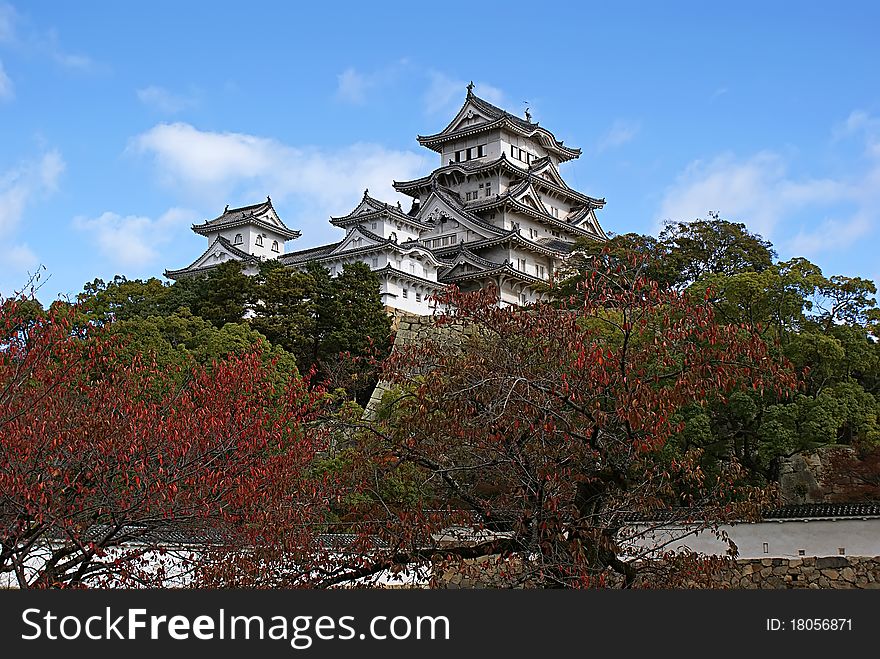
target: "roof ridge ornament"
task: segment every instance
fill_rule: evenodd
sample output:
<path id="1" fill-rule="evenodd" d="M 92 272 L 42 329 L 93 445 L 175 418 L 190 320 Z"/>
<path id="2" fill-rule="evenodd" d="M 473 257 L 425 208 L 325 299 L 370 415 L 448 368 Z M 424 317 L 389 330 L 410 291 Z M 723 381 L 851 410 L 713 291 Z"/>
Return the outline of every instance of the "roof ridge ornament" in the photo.
<path id="1" fill-rule="evenodd" d="M 224 209 L 224 214 L 228 212 L 229 208 L 229 204 L 226 204 L 225 208 Z"/>
<path id="2" fill-rule="evenodd" d="M 472 80 L 471 80 L 467 86 L 467 91 L 469 96 L 473 94 L 473 90 L 475 86 Z"/>
<path id="3" fill-rule="evenodd" d="M 365 199 L 368 195 L 368 191 L 369 192 L 368 188 L 365 188 L 364 193 L 364 197 Z"/>

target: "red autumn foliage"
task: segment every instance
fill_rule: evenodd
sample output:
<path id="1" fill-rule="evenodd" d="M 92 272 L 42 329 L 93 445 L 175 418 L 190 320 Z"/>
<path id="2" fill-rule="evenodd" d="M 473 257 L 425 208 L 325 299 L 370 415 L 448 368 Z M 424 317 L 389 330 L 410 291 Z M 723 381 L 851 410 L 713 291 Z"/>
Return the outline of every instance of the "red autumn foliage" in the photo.
<path id="1" fill-rule="evenodd" d="M 639 583 L 635 559 L 646 557 L 670 538 L 651 543 L 652 531 L 678 523 L 709 530 L 730 519 L 752 519 L 766 502 L 765 492 L 743 486 L 737 464 L 732 460 L 718 473 L 703 473 L 699 452 L 677 453 L 669 443 L 679 429 L 675 414 L 683 407 L 721 398 L 740 388 L 788 390 L 795 382 L 785 366 L 774 362 L 760 336 L 749 327 L 724 325 L 715 319 L 711 307 L 648 280 L 637 262 L 623 267 L 598 261 L 566 310 L 541 303 L 525 308 L 499 306 L 494 290 L 465 294 L 453 290 L 439 300 L 452 310 L 436 319 L 436 325 L 450 327 L 446 340 L 428 341 L 395 352 L 386 363 L 384 377 L 399 389 L 385 398 L 384 422 L 373 429 L 370 449 L 386 461 L 362 461 L 363 468 L 376 470 L 375 480 L 406 468 L 422 498 L 422 509 L 435 510 L 434 516 L 411 508 L 399 513 L 423 549 L 415 555 L 453 558 L 498 555 L 509 568 L 508 584 L 547 587 L 594 587 L 618 583 L 629 587 Z M 466 531 L 459 537 L 438 534 L 440 509 L 467 513 Z M 395 509 L 395 501 L 381 499 L 373 514 Z M 674 584 L 673 574 L 652 583 Z M 411 560 L 414 554 L 402 552 L 397 560 Z"/>
<path id="2" fill-rule="evenodd" d="M 169 568 L 188 570 L 174 584 L 195 583 L 192 579 L 230 555 L 260 544 L 286 543 L 305 547 L 314 541 L 314 522 L 323 518 L 331 486 L 325 477 L 310 472 L 316 454 L 326 446 L 326 436 L 311 425 L 320 408 L 320 391 L 310 392 L 298 378 L 282 386 L 258 352 L 225 360 L 187 374 L 158 369 L 147 356 L 128 365 L 115 357 L 119 346 L 99 331 L 77 320 L 77 309 L 56 304 L 43 316 L 28 314 L 24 299 L 0 300 L 0 577 L 19 587 L 73 587 L 104 584 L 163 585 L 170 576 Z M 170 543 L 181 551 L 172 561 L 165 550 Z"/>

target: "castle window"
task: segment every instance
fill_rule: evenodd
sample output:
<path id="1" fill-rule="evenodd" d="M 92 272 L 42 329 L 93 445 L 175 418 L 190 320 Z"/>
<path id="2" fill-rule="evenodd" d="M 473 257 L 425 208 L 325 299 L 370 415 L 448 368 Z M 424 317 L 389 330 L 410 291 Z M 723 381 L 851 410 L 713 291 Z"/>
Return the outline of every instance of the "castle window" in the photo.
<path id="1" fill-rule="evenodd" d="M 769 543 L 765 542 L 763 544 L 763 553 L 767 554 L 768 552 L 769 554 Z"/>
<path id="2" fill-rule="evenodd" d="M 466 149 L 466 160 L 470 161 L 473 157 L 473 153 L 474 149 L 473 148 L 470 148 Z"/>
<path id="3" fill-rule="evenodd" d="M 373 268 L 377 268 L 378 266 L 378 257 L 373 257 L 372 260 L 372 266 Z"/>
<path id="4" fill-rule="evenodd" d="M 477 157 L 483 157 L 487 154 L 485 149 L 486 145 L 479 145 L 477 148 Z"/>
<path id="5" fill-rule="evenodd" d="M 271 248 L 273 252 L 279 252 L 279 246 L 278 241 L 273 241 L 272 246 L 272 248 Z"/>
<path id="6" fill-rule="evenodd" d="M 838 550 L 839 555 L 846 555 L 846 549 L 842 547 L 841 546 Z"/>
<path id="7" fill-rule="evenodd" d="M 526 305 L 528 301 L 528 298 L 526 293 L 521 293 L 520 298 L 521 303 L 522 305 Z"/>
<path id="8" fill-rule="evenodd" d="M 371 224 L 371 228 L 372 230 L 376 230 L 377 228 L 377 224 L 376 222 L 372 222 Z"/>
<path id="9" fill-rule="evenodd" d="M 486 183 L 485 188 L 485 197 L 489 197 L 491 194 L 491 183 Z"/>
<path id="10" fill-rule="evenodd" d="M 402 297 L 405 299 L 409 298 L 408 297 L 408 289 L 404 288 L 402 291 Z"/>
<path id="11" fill-rule="evenodd" d="M 465 151 L 461 150 L 455 152 L 455 162 L 461 162 L 463 159 L 464 152 Z"/>
<path id="12" fill-rule="evenodd" d="M 539 278 L 545 278 L 545 267 L 544 265 L 536 264 L 536 273 Z"/>
<path id="13" fill-rule="evenodd" d="M 263 236 L 261 235 L 257 235 L 255 243 L 256 246 L 262 247 L 263 245 Z"/>
<path id="14" fill-rule="evenodd" d="M 417 292 L 415 296 L 417 302 L 421 302 L 421 293 Z"/>
<path id="15" fill-rule="evenodd" d="M 234 243 L 235 245 L 239 245 L 243 243 L 243 239 L 242 234 L 236 234 L 235 238 L 234 239 Z"/>
<path id="16" fill-rule="evenodd" d="M 518 157 L 517 153 L 518 149 L 514 146 L 512 144 L 510 148 L 511 156 L 517 158 Z"/>

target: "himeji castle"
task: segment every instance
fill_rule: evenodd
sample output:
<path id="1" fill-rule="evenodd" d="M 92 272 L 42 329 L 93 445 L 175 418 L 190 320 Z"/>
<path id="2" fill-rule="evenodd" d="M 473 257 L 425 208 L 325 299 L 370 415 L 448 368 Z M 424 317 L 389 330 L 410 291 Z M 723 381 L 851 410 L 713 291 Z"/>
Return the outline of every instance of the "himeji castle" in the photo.
<path id="1" fill-rule="evenodd" d="M 476 96 L 471 82 L 463 106 L 445 129 L 432 135 L 418 137 L 419 144 L 440 154 L 439 167 L 421 179 L 393 182 L 395 190 L 412 198 L 409 210 L 372 197 L 367 190 L 352 212 L 329 220 L 346 233 L 339 242 L 298 251 L 286 251 L 285 244 L 301 235 L 285 226 L 268 198 L 264 203 L 226 210 L 219 216 L 191 228 L 208 239 L 208 249 L 188 267 L 164 272 L 171 279 L 196 275 L 229 260 L 241 261 L 247 273 L 256 272 L 260 260 L 275 259 L 294 268 L 315 260 L 336 275 L 346 263 L 363 262 L 379 276 L 381 297 L 388 311 L 427 316 L 435 307 L 430 295 L 451 283 L 466 291 L 493 286 L 498 291 L 500 304 L 524 305 L 539 300 L 541 285 L 549 281 L 557 267 L 571 254 L 577 238 L 607 239 L 595 214 L 606 202 L 571 189 L 560 176 L 559 164 L 579 157 L 582 151 L 565 145 L 526 113 L 522 119 Z"/>

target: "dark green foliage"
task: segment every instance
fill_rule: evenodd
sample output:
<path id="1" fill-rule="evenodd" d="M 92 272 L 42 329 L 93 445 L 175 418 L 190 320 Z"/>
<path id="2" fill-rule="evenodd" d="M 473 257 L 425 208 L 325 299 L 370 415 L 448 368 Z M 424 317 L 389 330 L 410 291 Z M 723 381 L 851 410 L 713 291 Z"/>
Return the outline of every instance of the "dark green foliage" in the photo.
<path id="1" fill-rule="evenodd" d="M 113 331 L 124 336 L 130 354 L 142 351 L 155 351 L 163 363 L 180 364 L 193 360 L 203 363 L 265 340 L 281 360 L 283 369 L 293 372 L 293 360 L 302 375 L 314 371 L 314 379 L 333 389 L 340 388 L 365 403 L 376 381 L 376 365 L 390 350 L 390 320 L 382 305 L 377 277 L 362 263 L 346 265 L 336 279 L 322 266 L 313 262 L 303 270 L 292 269 L 274 260 L 261 263 L 256 276 L 245 275 L 239 262 L 227 262 L 199 276 L 185 278 L 169 285 L 155 279 L 131 280 L 118 276 L 108 283 L 97 279 L 85 286 L 78 299 L 85 306 L 88 321 L 95 323 L 115 323 Z"/>
<path id="2" fill-rule="evenodd" d="M 800 374 L 801 388 L 782 396 L 758 391 L 742 392 L 681 413 L 682 430 L 672 444 L 681 451 L 696 447 L 704 449 L 706 470 L 734 455 L 759 482 L 776 479 L 781 458 L 831 444 L 871 445 L 880 442 L 880 344 L 877 340 L 879 313 L 876 307 L 874 283 L 864 279 L 824 275 L 819 267 L 802 257 L 778 263 L 771 244 L 742 225 L 713 216 L 689 223 L 668 223 L 658 239 L 634 234 L 615 236 L 605 244 L 585 244 L 568 277 L 549 290 L 562 305 L 601 261 L 615 263 L 623 270 L 641 269 L 642 274 L 664 286 L 674 287 L 699 300 L 710 299 L 721 322 L 755 328 L 772 346 L 775 360 L 788 360 Z"/>

